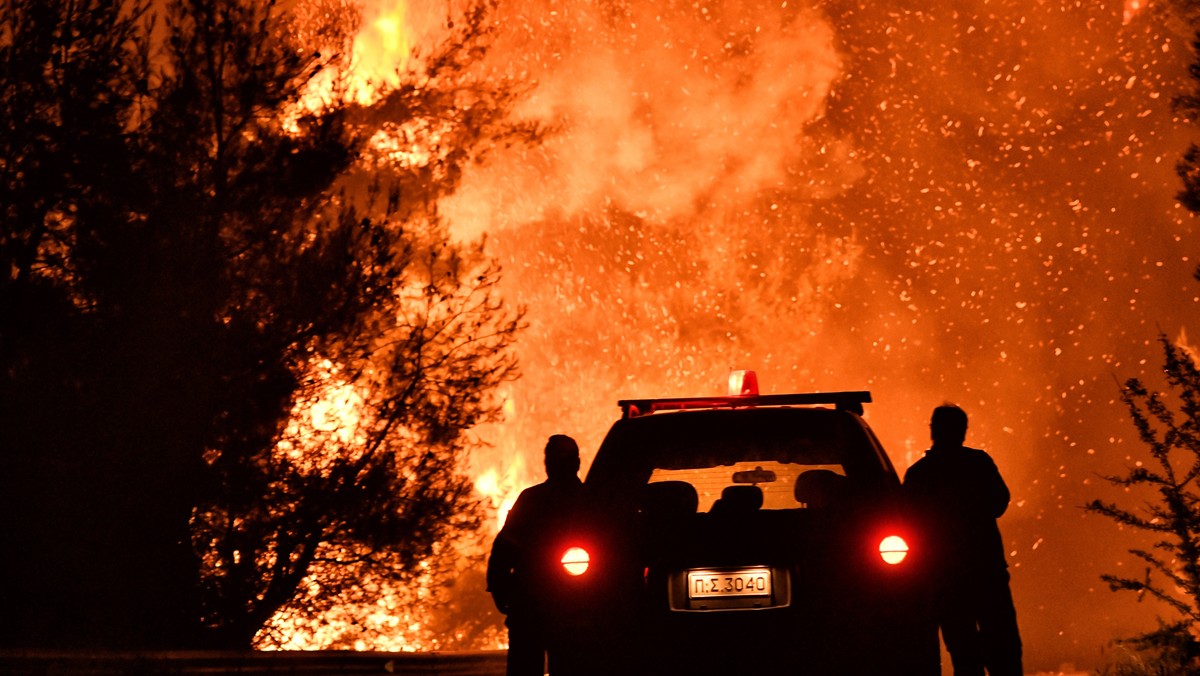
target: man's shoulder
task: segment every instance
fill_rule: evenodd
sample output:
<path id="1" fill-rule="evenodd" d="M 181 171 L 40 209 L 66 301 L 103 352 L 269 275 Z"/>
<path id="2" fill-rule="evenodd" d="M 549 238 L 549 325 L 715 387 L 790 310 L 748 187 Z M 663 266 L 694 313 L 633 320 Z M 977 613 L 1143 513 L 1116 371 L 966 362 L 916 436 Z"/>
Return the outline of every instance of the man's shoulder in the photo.
<path id="1" fill-rule="evenodd" d="M 545 494 L 545 481 L 525 488 L 519 493 L 513 505 L 512 511 L 516 512 L 531 502 L 538 502 L 540 495 Z"/>
<path id="2" fill-rule="evenodd" d="M 543 482 L 529 486 L 522 490 L 518 497 L 519 500 L 522 497 L 534 495 L 545 491 L 547 486 L 547 482 Z"/>
<path id="3" fill-rule="evenodd" d="M 986 451 L 970 447 L 963 446 L 952 448 L 932 448 L 928 450 L 907 469 L 906 478 L 914 472 L 918 475 L 930 472 L 934 473 L 960 471 L 966 466 L 988 465 L 994 466 L 994 461 Z"/>
<path id="4" fill-rule="evenodd" d="M 964 456 L 970 458 L 973 462 L 984 463 L 994 465 L 994 461 L 988 452 L 981 449 L 963 446 L 962 451 Z"/>
<path id="5" fill-rule="evenodd" d="M 905 470 L 904 477 L 904 483 L 907 484 L 914 479 L 919 479 L 932 470 L 936 463 L 927 454 L 919 458 Z"/>
<path id="6" fill-rule="evenodd" d="M 908 472 L 915 470 L 919 472 L 935 468 L 942 464 L 946 460 L 945 453 L 932 448 L 924 451 L 921 457 L 919 458 L 909 467 Z"/>
<path id="7" fill-rule="evenodd" d="M 553 500 L 565 494 L 581 493 L 583 489 L 582 483 L 577 480 L 573 482 L 569 481 L 552 481 L 548 480 L 524 489 L 518 497 L 518 501 L 531 502 L 536 502 L 544 500 Z"/>

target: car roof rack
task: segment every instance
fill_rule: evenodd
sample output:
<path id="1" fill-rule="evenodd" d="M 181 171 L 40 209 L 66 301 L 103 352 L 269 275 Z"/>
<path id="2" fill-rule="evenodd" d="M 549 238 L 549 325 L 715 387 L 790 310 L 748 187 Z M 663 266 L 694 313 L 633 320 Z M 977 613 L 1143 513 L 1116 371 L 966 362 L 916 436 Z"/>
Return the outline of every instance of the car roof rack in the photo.
<path id="1" fill-rule="evenodd" d="M 619 400 L 618 405 L 622 408 L 623 418 L 634 418 L 659 412 L 701 409 L 779 407 L 809 405 L 832 404 L 839 410 L 843 410 L 862 415 L 864 411 L 863 404 L 872 402 L 870 391 L 846 391 L 844 392 L 781 394 L 775 395 L 747 395 Z"/>

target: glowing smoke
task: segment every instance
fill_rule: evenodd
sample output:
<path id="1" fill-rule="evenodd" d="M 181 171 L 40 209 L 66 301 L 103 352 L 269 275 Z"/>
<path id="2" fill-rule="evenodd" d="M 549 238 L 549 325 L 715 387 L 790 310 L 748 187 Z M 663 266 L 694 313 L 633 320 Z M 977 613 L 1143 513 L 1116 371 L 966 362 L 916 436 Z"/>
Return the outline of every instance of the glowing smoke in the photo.
<path id="1" fill-rule="evenodd" d="M 543 219 L 595 214 L 609 207 L 637 214 L 640 219 L 658 223 L 691 218 L 717 207 L 750 204 L 766 186 L 790 190 L 812 178 L 796 175 L 799 161 L 815 154 L 804 128 L 823 114 L 829 89 L 840 68 L 831 28 L 814 13 L 772 3 L 672 7 L 649 3 L 625 5 L 547 2 L 522 4 L 504 17 L 499 49 L 505 70 L 537 84 L 519 115 L 542 122 L 557 132 L 536 154 L 511 157 L 469 177 L 463 190 L 449 205 L 459 228 L 491 231 Z"/>

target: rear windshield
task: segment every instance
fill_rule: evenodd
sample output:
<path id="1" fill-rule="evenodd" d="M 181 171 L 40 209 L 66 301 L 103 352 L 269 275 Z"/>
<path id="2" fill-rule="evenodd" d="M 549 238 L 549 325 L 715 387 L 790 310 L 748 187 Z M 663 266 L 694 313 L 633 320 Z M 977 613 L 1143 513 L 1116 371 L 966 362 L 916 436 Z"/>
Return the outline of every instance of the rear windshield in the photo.
<path id="1" fill-rule="evenodd" d="M 805 475 L 807 480 L 816 475 L 828 473 L 844 477 L 844 467 L 839 464 L 817 464 L 783 463 L 772 461 L 743 461 L 728 465 L 681 469 L 654 468 L 647 483 L 685 482 L 695 489 L 697 498 L 697 512 L 710 512 L 723 496 L 731 493 L 728 489 L 733 486 L 755 487 L 762 496 L 760 509 L 785 509 L 805 507 L 807 503 L 802 493 L 797 497 L 796 486 L 804 481 L 800 477 Z"/>
<path id="2" fill-rule="evenodd" d="M 586 483 L 595 494 L 626 503 L 641 503 L 648 492 L 686 496 L 694 491 L 697 512 L 715 511 L 734 502 L 754 504 L 756 509 L 772 510 L 808 508 L 837 485 L 852 481 L 858 484 L 894 481 L 894 472 L 863 425 L 849 413 L 820 409 L 747 409 L 658 414 L 618 422 L 609 433 L 590 470 Z M 650 484 L 662 484 L 647 491 Z"/>

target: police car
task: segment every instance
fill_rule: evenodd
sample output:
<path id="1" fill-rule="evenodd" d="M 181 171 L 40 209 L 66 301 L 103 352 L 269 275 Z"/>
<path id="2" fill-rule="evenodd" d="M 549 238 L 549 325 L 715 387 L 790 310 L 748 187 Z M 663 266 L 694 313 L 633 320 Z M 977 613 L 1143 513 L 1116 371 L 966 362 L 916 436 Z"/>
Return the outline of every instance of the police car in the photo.
<path id="1" fill-rule="evenodd" d="M 760 395 L 754 372 L 733 372 L 728 396 L 621 400 L 622 415 L 606 436 L 585 479 L 592 512 L 552 555 L 561 558 L 565 628 L 598 671 L 664 674 L 708 673 L 939 674 L 938 636 L 924 588 L 920 535 L 908 515 L 896 470 L 862 416 L 869 392 Z"/>

